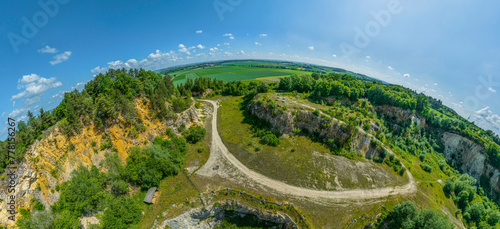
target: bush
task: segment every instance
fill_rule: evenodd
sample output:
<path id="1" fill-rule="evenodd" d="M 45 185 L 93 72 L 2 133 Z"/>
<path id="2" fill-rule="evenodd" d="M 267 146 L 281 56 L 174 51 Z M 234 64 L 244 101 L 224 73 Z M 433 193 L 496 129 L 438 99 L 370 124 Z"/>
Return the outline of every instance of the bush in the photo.
<path id="1" fill-rule="evenodd" d="M 363 125 L 363 130 L 368 131 L 370 130 L 371 126 L 369 122 L 365 122 Z"/>
<path id="2" fill-rule="evenodd" d="M 99 170 L 96 166 L 92 166 L 90 170 L 83 166 L 80 166 L 73 172 L 70 180 L 63 183 L 61 188 L 61 192 L 59 200 L 56 205 L 51 206 L 57 212 L 65 209 L 77 215 L 80 215 L 87 212 L 97 211 L 99 203 L 103 200 L 104 191 L 105 189 L 103 184 L 104 180 L 104 176 L 100 174 Z"/>
<path id="3" fill-rule="evenodd" d="M 419 155 L 419 158 L 422 163 L 425 159 L 425 154 L 423 153 Z"/>
<path id="4" fill-rule="evenodd" d="M 387 151 L 384 149 L 382 149 L 379 154 L 381 159 L 385 159 L 387 155 Z"/>
<path id="5" fill-rule="evenodd" d="M 319 109 L 315 109 L 313 112 L 314 115 L 319 116 L 320 116 L 320 112 Z"/>
<path id="6" fill-rule="evenodd" d="M 45 206 L 41 203 L 40 203 L 38 199 L 35 199 L 34 203 L 33 210 L 40 211 L 41 211 L 45 210 Z"/>
<path id="7" fill-rule="evenodd" d="M 140 185 L 144 189 L 148 189 L 159 184 L 160 180 L 167 176 L 174 175 L 180 172 L 181 169 L 184 162 L 184 156 L 187 149 L 185 140 L 177 137 L 173 137 L 169 140 L 164 140 L 160 138 L 156 138 L 153 145 L 142 148 L 134 147 L 129 155 L 125 169 L 126 176 L 130 182 Z"/>
<path id="8" fill-rule="evenodd" d="M 122 197 L 118 197 L 110 202 L 108 208 L 104 211 L 104 215 L 102 219 L 102 224 L 104 228 L 124 229 L 128 228 L 132 225 L 138 223 L 141 217 L 141 208 L 135 199 L 128 198 Z"/>
<path id="9" fill-rule="evenodd" d="M 274 134 L 270 134 L 268 133 L 262 137 L 261 143 L 273 146 L 277 146 L 280 142 L 279 138 L 275 135 Z"/>
<path id="10" fill-rule="evenodd" d="M 206 133 L 206 129 L 200 126 L 191 126 L 185 134 L 186 138 L 190 143 L 194 144 L 199 141 L 203 139 Z"/>
<path id="11" fill-rule="evenodd" d="M 122 180 L 111 181 L 111 192 L 116 196 L 124 195 L 128 193 L 129 190 L 128 183 Z"/>
<path id="12" fill-rule="evenodd" d="M 453 228 L 452 224 L 448 220 L 446 216 L 440 211 L 433 210 L 429 209 L 423 209 L 420 213 L 416 205 L 412 202 L 408 201 L 401 204 L 396 205 L 391 212 L 387 215 L 388 224 L 388 228 L 400 228 L 415 229 L 419 228 L 440 229 L 449 229 Z"/>
<path id="13" fill-rule="evenodd" d="M 431 171 L 432 173 L 432 167 L 430 165 L 424 164 L 420 164 L 421 168 L 425 171 L 430 173 Z"/>

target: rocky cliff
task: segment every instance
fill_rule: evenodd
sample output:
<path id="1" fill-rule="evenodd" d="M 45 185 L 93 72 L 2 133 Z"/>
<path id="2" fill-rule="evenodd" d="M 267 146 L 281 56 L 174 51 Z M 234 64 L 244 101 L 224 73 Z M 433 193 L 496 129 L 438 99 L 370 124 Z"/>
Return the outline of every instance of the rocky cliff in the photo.
<path id="1" fill-rule="evenodd" d="M 469 139 L 455 133 L 446 132 L 442 136 L 445 146 L 445 156 L 447 160 L 453 162 L 461 172 L 466 173 L 473 177 L 478 181 L 480 181 L 482 186 L 487 190 L 489 189 L 489 193 L 497 203 L 500 203 L 500 183 L 499 179 L 500 175 L 500 170 L 494 167 L 488 162 L 486 153 L 483 147 Z"/>
<path id="2" fill-rule="evenodd" d="M 179 216 L 172 219 L 165 220 L 156 227 L 154 228 L 164 228 L 168 225 L 172 228 L 187 228 L 210 229 L 215 228 L 227 217 L 226 214 L 228 209 L 232 209 L 231 211 L 235 213 L 237 216 L 242 218 L 248 215 L 254 216 L 257 220 L 255 221 L 272 223 L 276 225 L 280 225 L 282 229 L 294 229 L 298 228 L 297 224 L 287 215 L 279 212 L 275 213 L 263 210 L 256 209 L 232 200 L 225 200 L 216 205 L 212 205 L 206 208 L 200 208 L 194 209 Z"/>
<path id="3" fill-rule="evenodd" d="M 185 111 L 177 115 L 177 119 L 164 122 L 150 117 L 148 108 L 143 101 L 136 100 L 136 108 L 144 123 L 145 130 L 134 137 L 129 134 L 129 129 L 119 122 L 102 132 L 93 126 L 85 126 L 81 133 L 69 138 L 62 134 L 57 124 L 43 133 L 41 140 L 37 140 L 26 152 L 23 162 L 19 164 L 17 171 L 15 193 L 16 209 L 23 208 L 31 208 L 31 199 L 36 198 L 47 207 L 55 203 L 59 199 L 58 185 L 70 178 L 71 172 L 80 165 L 86 166 L 95 165 L 99 168 L 99 162 L 103 159 L 106 152 L 117 152 L 123 163 L 128 156 L 129 149 L 134 146 L 143 146 L 152 142 L 156 136 L 164 135 L 167 129 L 172 128 L 177 134 L 179 126 L 183 125 L 188 128 L 194 124 L 201 124 L 203 112 L 192 106 Z M 7 190 L 10 180 L 6 171 L 4 179 L 0 181 L 0 199 L 7 200 L 11 194 Z M 14 221 L 7 220 L 10 215 L 7 211 L 8 201 L 0 201 L 0 222 L 5 222 L 9 225 L 14 225 Z M 103 150 L 99 147 L 109 139 L 112 143 L 112 147 Z M 103 135 L 109 136 L 106 139 L 102 138 Z"/>
<path id="4" fill-rule="evenodd" d="M 372 141 L 376 141 L 371 135 L 356 127 L 350 127 L 347 123 L 320 113 L 320 114 L 313 112 L 312 109 L 289 109 L 285 110 L 280 107 L 274 108 L 265 102 L 253 102 L 250 107 L 250 112 L 259 118 L 265 120 L 271 124 L 273 128 L 283 134 L 293 134 L 294 129 L 298 129 L 305 130 L 310 133 L 317 134 L 319 137 L 334 140 L 336 145 L 341 146 L 350 144 L 351 150 L 361 154 L 366 157 L 377 156 L 380 150 Z M 260 99 L 260 95 L 256 95 L 256 100 Z"/>

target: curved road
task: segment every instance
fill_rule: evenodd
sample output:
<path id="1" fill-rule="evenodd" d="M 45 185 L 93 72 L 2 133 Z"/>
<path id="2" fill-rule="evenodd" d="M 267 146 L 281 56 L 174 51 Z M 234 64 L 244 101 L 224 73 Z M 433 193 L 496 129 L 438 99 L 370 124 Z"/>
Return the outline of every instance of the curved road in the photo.
<path id="1" fill-rule="evenodd" d="M 226 146 L 223 143 L 217 129 L 217 103 L 210 100 L 202 100 L 213 105 L 214 108 L 212 122 L 212 143 L 210 157 L 206 164 L 197 172 L 213 170 L 212 169 L 215 165 L 217 154 L 221 154 L 225 159 L 249 179 L 253 180 L 253 181 L 277 192 L 287 195 L 292 195 L 300 197 L 335 199 L 370 199 L 386 197 L 392 195 L 402 194 L 403 195 L 415 193 L 417 189 L 415 181 L 411 173 L 406 168 L 406 171 L 409 177 L 409 183 L 402 186 L 391 187 L 375 189 L 358 189 L 343 191 L 326 191 L 316 190 L 294 186 L 267 177 L 248 168 L 230 153 Z M 388 152 L 393 152 L 387 148 Z"/>

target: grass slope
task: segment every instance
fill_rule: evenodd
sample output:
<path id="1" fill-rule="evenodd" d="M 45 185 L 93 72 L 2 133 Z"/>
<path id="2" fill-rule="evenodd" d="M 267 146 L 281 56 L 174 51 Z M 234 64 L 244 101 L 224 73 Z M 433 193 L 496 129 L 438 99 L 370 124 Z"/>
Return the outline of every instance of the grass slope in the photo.
<path id="1" fill-rule="evenodd" d="M 241 97 L 225 97 L 220 108 L 218 129 L 222 139 L 228 148 L 240 161 L 253 170 L 274 179 L 283 181 L 289 184 L 303 187 L 324 190 L 340 190 L 360 188 L 372 189 L 378 187 L 396 186 L 407 182 L 406 176 L 403 178 L 397 175 L 386 164 L 376 164 L 363 159 L 357 160 L 351 160 L 344 157 L 331 155 L 329 150 L 324 144 L 312 141 L 308 136 L 282 136 L 280 144 L 276 147 L 260 144 L 260 138 L 254 137 L 249 124 L 245 123 L 245 118 L 240 107 Z"/>

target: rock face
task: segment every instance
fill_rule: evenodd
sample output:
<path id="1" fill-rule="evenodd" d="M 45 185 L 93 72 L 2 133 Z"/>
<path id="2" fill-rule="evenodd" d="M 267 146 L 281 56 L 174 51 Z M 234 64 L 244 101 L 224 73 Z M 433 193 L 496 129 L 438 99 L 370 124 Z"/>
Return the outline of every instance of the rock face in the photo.
<path id="1" fill-rule="evenodd" d="M 104 159 L 104 154 L 112 149 L 101 150 L 100 145 L 104 143 L 101 137 L 102 133 L 98 132 L 91 126 L 84 127 L 81 133 L 69 138 L 62 134 L 57 125 L 43 132 L 41 140 L 36 140 L 26 152 L 22 163 L 18 165 L 15 190 L 16 209 L 23 208 L 31 208 L 31 198 L 37 198 L 47 208 L 60 198 L 56 186 L 70 179 L 72 171 L 80 165 L 88 166 L 95 165 L 99 168 L 99 162 Z M 134 146 L 141 146 L 151 143 L 155 137 L 166 133 L 167 128 L 173 128 L 175 132 L 182 124 L 188 128 L 193 124 L 201 125 L 203 112 L 192 106 L 182 113 L 178 114 L 177 119 L 164 122 L 149 117 L 149 111 L 141 101 L 136 101 L 136 107 L 146 127 L 144 132 L 138 134 L 135 138 L 129 135 L 128 128 L 119 123 L 107 128 L 106 132 L 123 162 L 128 156 L 128 149 Z M 7 199 L 10 195 L 8 188 L 10 180 L 7 174 L 11 169 L 7 169 L 5 173 L 5 179 L 0 180 L 0 198 L 5 201 L 0 201 L 0 227 L 5 221 L 8 226 L 14 226 L 15 222 L 7 219 L 10 215 L 7 211 Z M 71 145 L 74 150 L 69 150 Z"/>
<path id="2" fill-rule="evenodd" d="M 379 151 L 376 147 L 372 146 L 372 137 L 361 130 L 354 127 L 349 127 L 347 123 L 337 119 L 322 115 L 317 115 L 310 109 L 289 111 L 289 110 L 284 111 L 280 108 L 271 108 L 267 102 L 255 102 L 251 104 L 250 112 L 259 118 L 265 120 L 271 124 L 273 128 L 283 134 L 292 134 L 294 129 L 306 130 L 310 133 L 317 134 L 320 138 L 333 139 L 338 146 L 349 143 L 351 144 L 351 150 L 361 154 L 366 157 L 377 156 Z M 256 99 L 261 98 L 257 94 Z"/>
<path id="3" fill-rule="evenodd" d="M 193 228 L 200 229 L 209 229 L 216 228 L 226 216 L 226 209 L 231 208 L 234 213 L 239 217 L 244 217 L 248 215 L 255 216 L 259 222 L 267 222 L 280 225 L 284 229 L 293 229 L 298 228 L 296 224 L 288 215 L 280 213 L 275 213 L 267 211 L 258 210 L 231 200 L 227 200 L 218 204 L 219 206 L 212 205 L 205 210 L 201 208 L 191 210 L 175 218 L 166 220 L 157 227 L 155 228 L 163 228 L 167 225 L 172 228 L 189 229 Z"/>
<path id="4" fill-rule="evenodd" d="M 483 147 L 467 138 L 454 133 L 447 132 L 442 135 L 442 139 L 445 144 L 445 155 L 446 159 L 454 163 L 458 167 L 460 171 L 468 174 L 473 177 L 478 181 L 480 181 L 482 186 L 490 188 L 490 194 L 497 203 L 500 203 L 500 183 L 499 179 L 500 175 L 500 170 L 491 165 L 486 158 L 486 153 Z"/>

